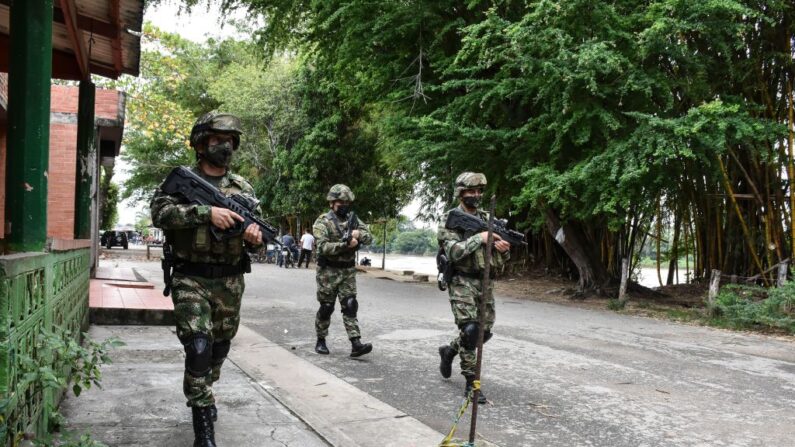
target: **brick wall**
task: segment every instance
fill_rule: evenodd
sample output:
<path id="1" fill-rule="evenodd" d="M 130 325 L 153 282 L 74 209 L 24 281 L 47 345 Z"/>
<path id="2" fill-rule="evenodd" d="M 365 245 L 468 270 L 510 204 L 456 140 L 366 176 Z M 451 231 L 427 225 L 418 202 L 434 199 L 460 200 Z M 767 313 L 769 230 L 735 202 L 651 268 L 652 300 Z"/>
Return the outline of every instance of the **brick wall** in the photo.
<path id="1" fill-rule="evenodd" d="M 74 211 L 76 176 L 76 161 L 77 113 L 79 88 L 54 84 L 51 88 L 51 112 L 68 116 L 66 120 L 74 123 L 51 123 L 50 128 L 49 163 L 48 174 L 48 225 L 47 232 L 49 237 L 68 239 L 72 239 L 74 230 Z M 96 91 L 95 110 L 96 118 L 102 118 L 116 120 L 123 116 L 123 111 L 119 111 L 120 91 L 100 89 Z M 0 123 L 0 239 L 4 234 L 6 129 L 6 123 Z M 0 95 L 4 95 L 7 91 L 4 74 L 0 72 Z"/>
<path id="2" fill-rule="evenodd" d="M 120 119 L 123 112 L 119 110 L 120 97 L 122 93 L 116 90 L 98 89 L 97 88 L 95 100 L 95 113 L 97 118 Z"/>
<path id="3" fill-rule="evenodd" d="M 51 111 L 59 113 L 77 113 L 79 89 L 77 87 L 58 85 L 53 85 L 51 91 Z M 95 112 L 96 118 L 102 118 L 115 120 L 120 118 L 119 103 L 121 93 L 115 90 L 101 89 L 97 89 L 95 97 Z"/>
<path id="4" fill-rule="evenodd" d="M 47 229 L 48 236 L 56 238 L 72 239 L 74 231 L 74 214 L 76 175 L 76 146 L 77 124 L 50 124 L 50 134 L 48 180 L 48 207 L 47 216 L 48 222 Z"/>

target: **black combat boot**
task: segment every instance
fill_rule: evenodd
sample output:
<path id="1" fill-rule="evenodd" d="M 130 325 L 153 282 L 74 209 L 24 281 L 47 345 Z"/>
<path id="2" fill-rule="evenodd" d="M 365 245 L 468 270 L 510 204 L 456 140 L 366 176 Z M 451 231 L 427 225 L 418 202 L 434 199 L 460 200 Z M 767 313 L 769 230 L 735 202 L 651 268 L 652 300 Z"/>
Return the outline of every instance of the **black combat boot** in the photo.
<path id="1" fill-rule="evenodd" d="M 352 348 L 351 352 L 350 357 L 359 357 L 368 353 L 372 352 L 372 344 L 368 343 L 361 344 L 359 336 L 351 339 Z"/>
<path id="2" fill-rule="evenodd" d="M 217 408 L 215 404 L 213 404 L 208 408 L 210 408 L 210 412 L 211 418 L 213 422 L 216 422 L 218 418 L 218 412 Z"/>
<path id="3" fill-rule="evenodd" d="M 439 348 L 439 353 L 441 358 L 440 363 L 440 372 L 443 378 L 450 378 L 452 371 L 452 363 L 457 353 L 453 349 L 450 345 L 444 345 Z"/>
<path id="4" fill-rule="evenodd" d="M 315 348 L 315 352 L 319 354 L 327 355 L 330 353 L 328 348 L 326 345 L 325 338 L 318 338 L 316 344 Z"/>
<path id="5" fill-rule="evenodd" d="M 466 380 L 465 393 L 465 398 L 472 391 L 473 383 L 475 379 L 474 376 L 465 376 Z M 487 404 L 487 399 L 484 393 L 482 387 L 479 392 L 478 401 L 479 404 Z"/>
<path id="6" fill-rule="evenodd" d="M 210 407 L 192 407 L 193 426 L 195 438 L 193 446 L 196 447 L 217 447 L 214 438 L 214 427 L 212 418 L 210 412 L 211 411 Z"/>

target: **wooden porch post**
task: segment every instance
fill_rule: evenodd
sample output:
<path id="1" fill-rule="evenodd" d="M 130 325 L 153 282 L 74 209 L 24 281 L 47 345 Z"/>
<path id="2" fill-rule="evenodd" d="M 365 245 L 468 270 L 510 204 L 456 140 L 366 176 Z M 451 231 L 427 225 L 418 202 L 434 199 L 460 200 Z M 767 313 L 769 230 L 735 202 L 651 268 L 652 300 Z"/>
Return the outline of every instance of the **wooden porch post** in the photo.
<path id="1" fill-rule="evenodd" d="M 33 1 L 16 1 L 10 9 L 10 21 L 13 25 L 10 32 L 7 158 L 6 173 L 6 239 L 8 251 L 15 252 L 44 251 L 47 235 L 47 215 L 50 106 L 50 86 L 52 70 L 52 38 L 53 4 L 52 0 Z"/>

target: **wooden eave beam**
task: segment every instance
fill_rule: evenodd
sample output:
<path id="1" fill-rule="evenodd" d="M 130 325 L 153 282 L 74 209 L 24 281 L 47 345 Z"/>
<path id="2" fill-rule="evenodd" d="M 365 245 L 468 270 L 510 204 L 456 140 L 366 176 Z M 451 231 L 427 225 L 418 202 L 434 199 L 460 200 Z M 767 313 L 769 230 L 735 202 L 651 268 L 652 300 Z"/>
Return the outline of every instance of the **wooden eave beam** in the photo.
<path id="1" fill-rule="evenodd" d="M 114 27 L 111 22 L 107 22 L 88 16 L 77 13 L 76 18 L 76 22 L 78 28 L 94 34 L 108 38 L 112 38 L 117 35 L 116 29 Z M 64 24 L 66 19 L 64 12 L 56 0 L 53 12 L 53 22 Z M 0 0 L 0 5 L 10 6 L 10 0 Z"/>
<path id="2" fill-rule="evenodd" d="M 77 10 L 75 0 L 59 0 L 60 7 L 64 14 L 64 21 L 72 46 L 77 64 L 83 79 L 89 79 L 91 74 L 89 66 L 89 55 L 82 38 L 82 33 L 77 24 Z"/>
<path id="3" fill-rule="evenodd" d="M 71 80 L 81 80 L 82 73 L 73 54 L 59 50 L 52 50 L 52 78 Z M 9 68 L 9 45 L 10 41 L 9 36 L 0 34 L 0 72 L 8 72 Z M 118 79 L 119 73 L 112 67 L 96 63 L 89 63 L 90 74 L 92 73 L 112 79 Z"/>
<path id="4" fill-rule="evenodd" d="M 121 33 L 120 10 L 120 0 L 110 0 L 110 20 L 112 25 L 115 30 L 115 34 L 112 38 L 111 42 L 114 68 L 119 75 L 122 73 L 123 67 L 122 54 Z"/>

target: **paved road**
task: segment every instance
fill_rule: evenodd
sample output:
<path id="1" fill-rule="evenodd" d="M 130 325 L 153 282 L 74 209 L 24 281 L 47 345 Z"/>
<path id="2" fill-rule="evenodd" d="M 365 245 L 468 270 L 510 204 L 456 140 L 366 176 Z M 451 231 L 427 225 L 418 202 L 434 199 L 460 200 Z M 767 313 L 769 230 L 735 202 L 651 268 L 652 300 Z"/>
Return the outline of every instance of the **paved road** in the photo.
<path id="1" fill-rule="evenodd" d="M 486 345 L 484 390 L 492 403 L 481 410 L 478 428 L 484 438 L 503 446 L 792 446 L 795 435 L 795 344 L 792 340 L 681 325 L 667 322 L 497 296 L 496 336 Z M 331 357 L 313 354 L 315 301 L 314 270 L 283 270 L 270 265 L 257 265 L 248 277 L 242 319 L 247 326 L 316 365 L 442 432 L 447 431 L 454 408 L 459 404 L 464 382 L 456 368 L 453 379 L 445 380 L 439 376 L 437 348 L 455 334 L 446 296 L 431 285 L 407 284 L 359 275 L 360 319 L 365 340 L 374 343 L 374 352 L 358 361 L 347 357 L 349 347 L 338 311 L 333 315 L 330 339 Z M 134 263 L 139 272 L 156 282 L 160 274 L 156 263 Z"/>

